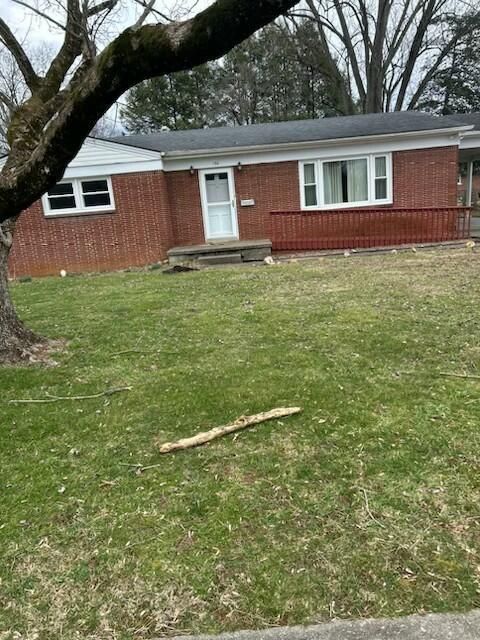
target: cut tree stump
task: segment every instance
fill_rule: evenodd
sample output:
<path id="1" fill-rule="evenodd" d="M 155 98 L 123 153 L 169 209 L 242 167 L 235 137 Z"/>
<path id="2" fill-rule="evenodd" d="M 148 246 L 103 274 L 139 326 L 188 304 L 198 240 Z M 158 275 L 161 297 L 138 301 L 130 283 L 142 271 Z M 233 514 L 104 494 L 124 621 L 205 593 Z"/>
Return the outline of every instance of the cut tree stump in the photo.
<path id="1" fill-rule="evenodd" d="M 270 411 L 248 416 L 242 416 L 234 422 L 227 425 L 216 427 L 208 431 L 199 433 L 191 437 L 182 439 L 175 442 L 169 442 L 160 446 L 160 453 L 164 454 L 195 447 L 205 444 L 223 436 L 260 423 L 271 420 L 290 416 L 299 413 L 302 409 L 298 407 L 281 407 Z"/>

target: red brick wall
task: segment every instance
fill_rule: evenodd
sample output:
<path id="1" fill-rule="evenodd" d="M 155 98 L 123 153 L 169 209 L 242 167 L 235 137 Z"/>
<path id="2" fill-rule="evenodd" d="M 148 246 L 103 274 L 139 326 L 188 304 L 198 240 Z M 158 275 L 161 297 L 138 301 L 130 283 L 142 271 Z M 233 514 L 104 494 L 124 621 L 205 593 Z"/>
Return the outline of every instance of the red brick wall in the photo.
<path id="1" fill-rule="evenodd" d="M 36 204 L 20 218 L 10 264 L 11 276 L 56 274 L 61 268 L 70 271 L 87 271 L 108 270 L 152 263 L 166 257 L 166 251 L 173 246 L 204 243 L 204 234 L 198 174 L 188 171 L 166 172 L 154 172 L 113 176 L 113 186 L 117 212 L 112 213 L 45 219 L 40 202 Z M 287 162 L 242 166 L 242 170 L 234 169 L 240 239 L 261 239 L 269 237 L 270 210 L 299 210 L 300 204 L 298 162 Z M 457 198 L 458 147 L 452 146 L 443 148 L 397 152 L 393 153 L 394 197 L 393 207 L 398 208 L 455 206 Z M 241 199 L 254 199 L 254 207 L 240 207 Z"/>
<path id="2" fill-rule="evenodd" d="M 270 211 L 284 207 L 296 209 L 300 208 L 300 199 L 298 173 L 298 161 L 242 166 L 242 170 L 234 169 L 234 175 L 237 205 L 239 232 L 241 239 L 264 239 L 268 237 L 268 217 Z M 188 171 L 177 171 L 166 173 L 169 191 L 175 242 L 178 245 L 191 245 L 205 242 L 199 183 L 199 176 L 196 170 L 193 175 Z M 254 207 L 240 207 L 241 199 L 255 199 Z"/>
<path id="3" fill-rule="evenodd" d="M 235 168 L 234 173 L 240 239 L 263 239 L 269 236 L 269 213 L 274 210 L 300 210 L 300 197 L 298 161 L 243 166 L 241 171 Z M 394 152 L 393 157 L 394 189 L 393 208 L 454 206 L 457 200 L 458 148 L 454 146 L 434 149 Z M 204 242 L 204 235 L 198 175 L 183 171 L 167 173 L 176 245 L 198 244 Z M 241 199 L 255 199 L 255 207 L 240 207 Z"/>
<path id="4" fill-rule="evenodd" d="M 459 154 L 458 147 L 453 146 L 433 149 L 418 150 L 397 152 L 393 153 L 394 195 L 394 207 L 404 208 L 453 206 L 457 204 L 457 189 Z"/>
<path id="5" fill-rule="evenodd" d="M 299 173 L 297 161 L 271 164 L 251 165 L 243 167 L 241 171 L 235 170 L 235 177 L 240 239 L 267 239 L 269 234 L 269 215 L 270 211 L 281 209 L 300 209 Z M 239 201 L 243 199 L 254 199 L 256 204 L 252 207 L 241 207 Z"/>
<path id="6" fill-rule="evenodd" d="M 109 213 L 45 218 L 41 202 L 37 202 L 19 218 L 9 265 L 11 276 L 29 275 L 36 276 L 54 274 L 64 269 L 70 272 L 114 270 L 131 266 L 140 266 L 164 259 L 168 248 L 172 246 L 172 230 L 165 177 L 162 171 L 112 176 L 112 181 L 116 210 Z"/>
<path id="7" fill-rule="evenodd" d="M 200 192 L 199 178 L 196 170 L 193 175 L 188 171 L 166 172 L 166 178 L 171 206 L 171 215 L 174 243 L 177 246 L 198 244 L 205 242 L 203 224 L 203 219 Z"/>

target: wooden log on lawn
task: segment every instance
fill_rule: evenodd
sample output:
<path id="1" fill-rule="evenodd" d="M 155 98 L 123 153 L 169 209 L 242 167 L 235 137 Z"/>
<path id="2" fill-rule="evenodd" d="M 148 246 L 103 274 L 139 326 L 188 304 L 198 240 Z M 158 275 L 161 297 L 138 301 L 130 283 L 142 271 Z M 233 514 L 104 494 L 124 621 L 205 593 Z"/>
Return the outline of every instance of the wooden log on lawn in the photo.
<path id="1" fill-rule="evenodd" d="M 234 422 L 227 425 L 216 427 L 208 431 L 199 433 L 191 437 L 182 439 L 175 442 L 169 442 L 160 446 L 160 454 L 170 453 L 178 450 L 182 450 L 202 445 L 223 436 L 260 423 L 274 419 L 278 419 L 299 413 L 302 409 L 298 407 L 281 407 L 270 411 L 248 416 L 242 416 Z"/>

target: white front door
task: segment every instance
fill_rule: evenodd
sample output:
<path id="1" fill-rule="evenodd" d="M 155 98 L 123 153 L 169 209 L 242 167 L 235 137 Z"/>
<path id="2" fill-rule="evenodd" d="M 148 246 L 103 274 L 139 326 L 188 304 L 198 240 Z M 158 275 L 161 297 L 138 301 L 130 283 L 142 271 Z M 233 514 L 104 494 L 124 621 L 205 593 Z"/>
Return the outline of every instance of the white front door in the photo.
<path id="1" fill-rule="evenodd" d="M 229 168 L 218 170 L 205 170 L 199 172 L 205 234 L 205 240 L 238 239 L 238 231 L 233 171 Z"/>

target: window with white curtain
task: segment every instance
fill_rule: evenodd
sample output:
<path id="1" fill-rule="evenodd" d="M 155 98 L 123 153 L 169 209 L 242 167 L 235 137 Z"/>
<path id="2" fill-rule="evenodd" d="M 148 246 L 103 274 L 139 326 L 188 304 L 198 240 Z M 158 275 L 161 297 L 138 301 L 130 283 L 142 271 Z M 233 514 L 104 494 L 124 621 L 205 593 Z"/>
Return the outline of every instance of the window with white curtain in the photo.
<path id="1" fill-rule="evenodd" d="M 392 184 L 391 158 L 390 154 L 383 154 L 341 159 L 308 161 L 300 163 L 301 191 L 302 208 L 341 208 L 374 204 L 383 204 L 391 202 Z"/>

